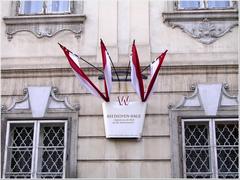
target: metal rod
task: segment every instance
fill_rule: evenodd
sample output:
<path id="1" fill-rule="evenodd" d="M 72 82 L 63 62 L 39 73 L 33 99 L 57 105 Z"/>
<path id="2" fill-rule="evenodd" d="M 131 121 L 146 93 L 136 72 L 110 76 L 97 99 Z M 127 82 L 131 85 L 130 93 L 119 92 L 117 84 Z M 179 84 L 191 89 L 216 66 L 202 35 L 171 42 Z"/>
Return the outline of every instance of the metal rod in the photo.
<path id="1" fill-rule="evenodd" d="M 118 74 L 112 60 L 107 50 L 106 51 L 108 55 L 112 65 L 114 69 L 115 73 L 117 76 L 118 81 L 120 81 Z"/>
<path id="2" fill-rule="evenodd" d="M 127 69 L 126 76 L 125 80 L 127 80 L 129 68 L 130 66 L 130 61 L 129 61 Z"/>
<path id="3" fill-rule="evenodd" d="M 103 73 L 103 71 L 92 64 L 87 61 L 81 57 L 79 57 L 79 56 L 68 49 L 69 53 L 70 52 L 80 59 L 88 64 L 93 67 L 97 70 Z M 67 47 L 65 47 L 59 43 L 58 43 L 60 46 L 65 48 Z"/>
<path id="4" fill-rule="evenodd" d="M 163 53 L 153 61 L 140 72 L 143 72 L 144 71 L 152 65 L 150 64 L 153 64 L 157 59 L 161 58 L 161 56 L 165 53 Z M 166 52 L 166 51 L 165 50 L 165 52 Z"/>
<path id="5" fill-rule="evenodd" d="M 104 73 L 103 72 L 103 71 L 92 64 L 87 61 L 81 57 L 80 57 L 75 54 L 77 57 L 88 64 L 93 67 L 100 72 Z"/>
<path id="6" fill-rule="evenodd" d="M 141 71 L 142 72 L 149 68 L 151 65 L 152 64 L 158 59 L 156 59 L 152 62 Z"/>

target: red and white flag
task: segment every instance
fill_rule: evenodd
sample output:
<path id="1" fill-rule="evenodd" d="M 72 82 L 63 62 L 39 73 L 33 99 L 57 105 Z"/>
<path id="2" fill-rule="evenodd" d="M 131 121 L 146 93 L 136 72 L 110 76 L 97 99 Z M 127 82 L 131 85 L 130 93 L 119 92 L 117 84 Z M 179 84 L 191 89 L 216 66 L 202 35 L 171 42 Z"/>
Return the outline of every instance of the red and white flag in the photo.
<path id="1" fill-rule="evenodd" d="M 138 56 L 137 51 L 135 44 L 135 42 L 134 40 L 132 47 L 132 53 L 130 63 L 131 61 L 131 81 L 132 85 L 136 92 L 140 97 L 142 101 L 144 103 L 155 90 L 156 86 L 156 81 L 159 71 L 164 59 L 167 52 L 167 50 L 158 57 L 155 62 L 151 64 L 151 78 L 150 83 L 148 86 L 148 88 L 146 94 L 144 94 L 144 87 L 143 83 L 141 70 Z"/>
<path id="2" fill-rule="evenodd" d="M 136 47 L 135 45 L 135 41 L 134 40 L 132 47 L 132 53 L 130 61 L 131 67 L 131 82 L 133 87 L 137 93 L 140 97 L 143 102 L 144 100 L 144 89 L 142 77 L 140 66 L 139 60 Z"/>
<path id="3" fill-rule="evenodd" d="M 106 96 L 106 97 L 109 101 L 110 92 L 111 94 L 112 84 L 112 74 L 111 69 L 110 58 L 106 48 L 102 40 L 101 40 L 100 44 L 101 44 L 102 61 L 103 65 L 104 77 L 104 84 Z"/>
<path id="4" fill-rule="evenodd" d="M 70 51 L 65 47 L 60 44 L 59 44 L 68 60 L 71 67 L 74 72 L 74 73 L 79 81 L 80 81 L 81 85 L 89 92 L 95 96 L 100 97 L 105 101 L 107 102 L 110 100 L 104 96 L 102 92 L 98 89 L 88 77 L 79 66 L 78 57 Z"/>
<path id="5" fill-rule="evenodd" d="M 151 80 L 149 85 L 148 86 L 147 92 L 145 96 L 144 101 L 146 101 L 151 94 L 156 90 L 157 78 L 159 71 L 164 59 L 167 52 L 167 50 L 159 56 L 156 60 L 156 61 L 151 64 Z"/>

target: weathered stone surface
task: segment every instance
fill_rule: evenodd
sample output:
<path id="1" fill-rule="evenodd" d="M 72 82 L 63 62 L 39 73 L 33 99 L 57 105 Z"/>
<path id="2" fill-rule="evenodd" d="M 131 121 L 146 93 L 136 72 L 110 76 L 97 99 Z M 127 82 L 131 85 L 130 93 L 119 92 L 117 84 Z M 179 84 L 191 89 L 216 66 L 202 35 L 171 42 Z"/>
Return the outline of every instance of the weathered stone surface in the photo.
<path id="1" fill-rule="evenodd" d="M 164 160 L 170 160 L 170 137 L 145 137 L 139 140 L 135 139 L 105 139 L 105 137 L 94 138 L 89 138 L 78 138 L 78 160 L 139 160 L 143 159 Z"/>
<path id="2" fill-rule="evenodd" d="M 99 177 L 108 178 L 170 178 L 171 176 L 170 165 L 170 161 L 166 161 L 162 162 L 158 161 L 105 161 L 107 162 L 101 161 L 78 161 L 78 177 L 84 177 L 95 178 Z"/>
<path id="3" fill-rule="evenodd" d="M 189 69 L 179 68 L 175 68 L 168 67 L 167 69 L 163 68 L 160 72 L 157 83 L 157 92 L 180 92 L 189 91 L 191 84 L 202 83 L 228 83 L 231 90 L 237 90 L 238 88 L 236 83 L 238 78 L 237 73 L 237 68 L 231 67 L 211 67 L 199 68 L 198 70 L 195 66 L 193 70 Z M 3 95 L 22 95 L 22 89 L 30 85 L 43 85 L 47 86 L 49 85 L 58 87 L 59 91 L 64 94 L 87 93 L 85 89 L 81 87 L 80 83 L 71 71 L 58 71 L 56 75 L 54 72 L 34 72 L 34 71 L 30 74 L 22 72 L 18 74 L 14 74 L 2 73 L 2 76 L 9 76 L 3 79 L 2 80 L 2 84 L 8 84 L 8 86 L 2 86 L 1 90 Z M 124 92 L 135 93 L 133 88 L 130 82 L 113 82 L 112 91 L 113 94 L 123 93 Z M 96 85 L 100 89 L 104 91 L 104 85 L 102 80 L 98 80 L 98 76 L 90 76 L 90 78 Z M 149 79 L 144 81 L 145 87 L 145 92 L 149 84 Z M 22 73 L 23 78 L 20 78 Z M 17 82 L 15 78 L 17 78 Z M 34 77 L 36 78 L 29 78 Z"/>

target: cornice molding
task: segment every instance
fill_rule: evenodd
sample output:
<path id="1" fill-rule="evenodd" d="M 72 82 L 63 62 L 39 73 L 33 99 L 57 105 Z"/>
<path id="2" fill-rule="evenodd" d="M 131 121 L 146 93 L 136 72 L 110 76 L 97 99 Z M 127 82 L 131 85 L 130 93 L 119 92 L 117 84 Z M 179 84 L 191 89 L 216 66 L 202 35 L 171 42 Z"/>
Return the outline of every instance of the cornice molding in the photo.
<path id="1" fill-rule="evenodd" d="M 207 74 L 205 73 L 212 74 L 220 74 L 218 73 L 226 74 L 238 74 L 238 65 L 234 64 L 229 65 L 225 64 L 226 65 L 198 65 L 166 66 L 162 66 L 160 71 L 159 74 L 169 75 L 184 74 Z M 70 77 L 74 76 L 74 73 L 73 73 L 71 68 L 44 68 L 40 69 L 32 68 L 30 69 L 2 69 L 1 71 L 1 75 L 2 79 L 7 78 L 22 78 L 41 77 Z M 90 76 L 98 76 L 102 74 L 93 68 L 89 67 L 87 68 L 82 68 L 85 73 Z M 116 67 L 117 72 L 118 71 L 126 71 L 126 67 Z M 148 74 L 148 70 L 144 71 L 144 75 Z M 114 72 L 113 70 L 113 74 L 115 75 Z M 144 68 L 143 66 L 142 69 Z"/>

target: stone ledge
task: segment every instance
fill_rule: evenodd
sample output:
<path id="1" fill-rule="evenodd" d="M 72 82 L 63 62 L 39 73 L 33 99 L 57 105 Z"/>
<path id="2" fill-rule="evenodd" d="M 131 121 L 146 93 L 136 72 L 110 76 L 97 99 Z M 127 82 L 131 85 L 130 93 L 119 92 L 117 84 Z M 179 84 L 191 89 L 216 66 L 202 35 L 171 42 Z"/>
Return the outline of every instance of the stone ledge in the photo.
<path id="1" fill-rule="evenodd" d="M 8 40 L 10 41 L 16 33 L 24 31 L 29 32 L 33 34 L 38 38 L 49 37 L 51 37 L 62 31 L 70 31 L 77 35 L 75 37 L 79 38 L 83 30 L 83 26 L 82 26 L 86 19 L 86 16 L 81 14 L 66 14 L 62 15 L 45 15 L 23 16 L 3 17 L 3 19 L 6 25 L 6 33 L 8 36 Z"/>
<path id="2" fill-rule="evenodd" d="M 190 11 L 184 11 L 178 10 L 180 11 L 169 12 L 165 12 L 162 14 L 164 19 L 164 22 L 173 21 L 188 21 L 186 20 L 197 21 L 202 20 L 206 18 L 208 19 L 221 20 L 238 20 L 238 12 L 234 10 L 228 11 Z"/>
<path id="3" fill-rule="evenodd" d="M 162 66 L 160 71 L 159 74 L 169 75 L 184 74 L 234 74 L 238 74 L 238 64 L 222 64 L 220 65 L 176 65 L 178 66 L 172 65 L 166 65 Z M 27 69 L 21 68 L 23 69 L 2 69 L 1 72 L 2 78 L 29 78 L 33 77 L 35 78 L 40 77 L 38 78 L 49 77 L 74 77 L 74 73 L 72 71 L 70 67 L 66 68 L 41 68 L 41 69 L 34 67 L 36 68 Z M 88 75 L 93 76 L 97 76 L 101 74 L 101 73 L 92 68 L 86 68 L 86 67 L 81 69 Z M 117 70 L 126 70 L 126 67 L 116 67 Z M 149 71 L 145 70 L 143 74 L 147 75 Z"/>

